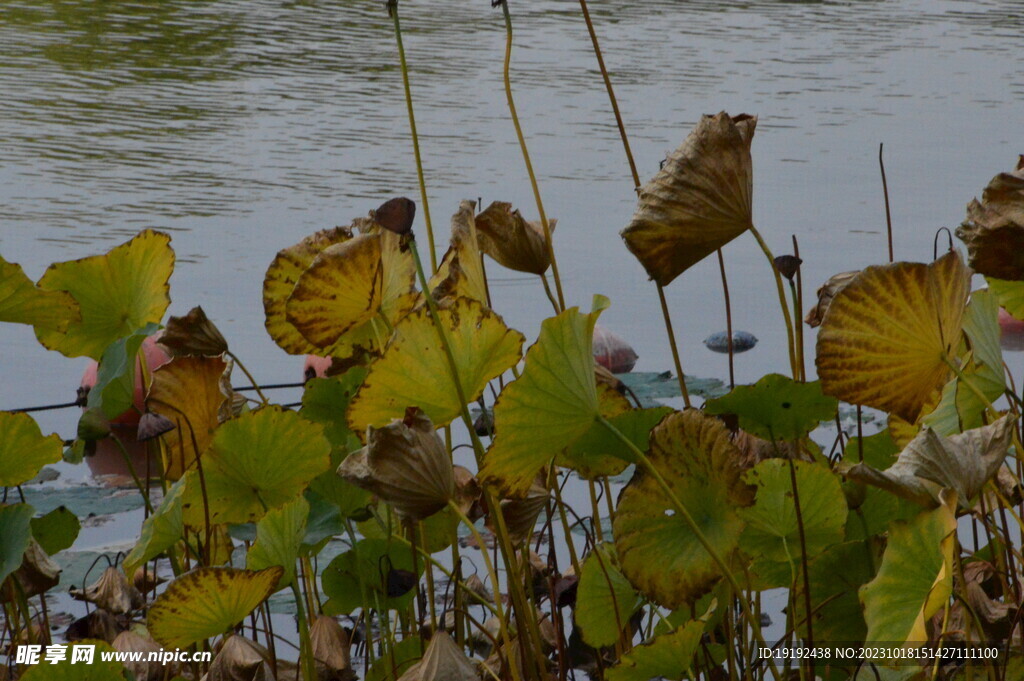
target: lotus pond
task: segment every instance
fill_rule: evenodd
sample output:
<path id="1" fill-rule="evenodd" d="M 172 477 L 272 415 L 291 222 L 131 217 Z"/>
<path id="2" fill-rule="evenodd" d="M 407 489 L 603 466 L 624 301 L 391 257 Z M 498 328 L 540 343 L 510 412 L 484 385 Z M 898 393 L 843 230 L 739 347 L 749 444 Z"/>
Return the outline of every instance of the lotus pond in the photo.
<path id="1" fill-rule="evenodd" d="M 374 45 L 358 68 L 328 40 L 323 56 L 354 82 L 371 82 L 380 58 L 391 86 L 366 117 L 338 124 L 338 139 L 383 113 L 392 127 L 350 143 L 402 142 L 387 158 L 345 159 L 346 178 L 375 177 L 346 191 L 344 214 L 319 208 L 291 224 L 230 245 L 246 264 L 216 291 L 188 277 L 215 253 L 184 230 L 239 201 L 239 187 L 212 173 L 179 180 L 204 184 L 194 202 L 146 183 L 157 170 L 148 134 L 98 135 L 99 166 L 143 169 L 117 185 L 142 189 L 139 203 L 117 201 L 114 243 L 43 262 L 21 232 L 0 242 L 0 323 L 11 339 L 4 376 L 37 378 L 39 389 L 5 388 L 11 408 L 0 412 L 0 661 L 0 679 L 493 679 L 1015 678 L 1020 675 L 1021 428 L 1020 357 L 1024 296 L 1024 169 L 1005 148 L 976 184 L 941 182 L 957 208 L 922 230 L 901 226 L 904 192 L 874 196 L 866 230 L 844 231 L 865 253 L 855 258 L 821 254 L 827 228 L 808 234 L 757 218 L 763 173 L 753 163 L 760 141 L 781 133 L 777 117 L 725 112 L 701 116 L 659 167 L 637 167 L 630 142 L 650 148 L 633 74 L 605 73 L 602 50 L 646 22 L 628 7 L 486 5 L 459 10 L 493 43 L 472 72 L 493 78 L 469 109 L 500 118 L 516 185 L 436 172 L 424 151 L 485 139 L 422 101 L 416 85 L 447 80 L 417 64 L 431 38 L 452 31 L 412 4 L 350 8 L 349 36 Z M 101 15 L 74 3 L 50 10 L 14 5 L 10 23 L 37 37 L 50 66 L 143 75 L 136 85 L 162 93 L 155 62 L 197 94 L 224 68 L 282 77 L 288 67 L 261 48 L 257 62 L 231 62 L 273 38 L 254 34 L 232 4 L 218 18 L 173 4 Z M 593 72 L 563 82 L 599 93 L 598 146 L 581 155 L 624 166 L 607 177 L 596 171 L 576 192 L 632 211 L 609 229 L 614 248 L 593 273 L 594 241 L 565 208 L 545 135 L 529 135 L 529 121 L 545 120 L 532 96 L 538 62 L 516 80 L 512 25 L 534 37 L 573 31 Z M 24 651 L 85 643 L 106 651 L 210 653 L 170 664 L 31 664 Z M 768 7 L 680 9 L 656 2 L 653 13 L 670 22 L 711 9 L 721 25 L 743 35 L 745 19 L 774 16 Z M 607 330 L 594 342 L 598 322 L 608 323 L 642 350 L 637 372 L 607 371 Z M 981 31 L 999 12 L 961 13 L 916 16 L 932 27 L 949 20 Z M 324 21 L 323 8 L 294 8 L 277 17 L 283 28 Z M 51 411 L 14 408 L 68 401 L 88 359 L 93 362 L 75 404 Z M 95 42 L 52 43 L 53 36 L 123 26 Z M 321 195 L 332 193 L 296 170 L 281 184 Z M 743 331 L 751 305 L 759 306 L 757 351 Z M 790 15 L 826 23 L 847 15 L 793 8 Z M 644 274 L 623 289 L 607 279 L 616 269 Z M 82 161 L 47 169 L 59 187 Z M 234 318 L 258 312 L 259 342 Z M 100 206 L 90 197 L 66 212 L 84 219 Z M 871 169 L 883 153 L 859 130 Z M 30 158 L 35 142 L 18 132 L 15 147 Z M 50 201 L 49 228 L 60 228 L 60 201 Z M 744 276 L 726 278 L 735 254 Z M 622 83 L 623 122 L 613 86 Z M 207 123 L 231 116 L 198 112 Z M 142 29 L 140 44 L 120 40 Z"/>

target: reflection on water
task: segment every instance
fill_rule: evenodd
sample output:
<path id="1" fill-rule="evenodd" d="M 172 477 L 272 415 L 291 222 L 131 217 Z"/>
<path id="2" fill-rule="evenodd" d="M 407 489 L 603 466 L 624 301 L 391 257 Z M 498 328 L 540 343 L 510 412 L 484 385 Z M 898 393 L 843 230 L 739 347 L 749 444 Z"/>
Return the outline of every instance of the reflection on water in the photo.
<path id="1" fill-rule="evenodd" d="M 260 277 L 273 252 L 314 230 L 347 221 L 395 193 L 418 197 L 391 24 L 379 1 L 361 0 L 278 2 L 267 0 L 7 0 L 0 7 L 0 118 L 5 122 L 0 161 L 0 251 L 38 275 L 46 262 L 97 253 L 145 226 L 172 231 L 180 263 L 173 287 L 177 314 L 200 301 L 243 352 L 262 362 L 268 380 L 297 378 L 300 373 L 264 336 L 259 298 Z M 1024 21 L 1024 1 L 703 2 L 608 0 L 590 3 L 643 176 L 651 175 L 700 114 L 724 109 L 761 115 L 755 144 L 757 223 L 777 250 L 787 249 L 790 233 L 800 237 L 807 285 L 884 257 L 884 222 L 876 162 L 877 142 L 885 141 L 899 256 L 928 258 L 933 229 L 960 221 L 964 204 L 1019 153 L 1024 72 L 1017 55 Z M 616 236 L 635 205 L 625 161 L 576 0 L 511 0 L 517 31 L 512 67 L 515 91 L 549 214 L 560 219 L 557 245 L 570 301 L 584 304 L 592 291 L 611 295 L 614 305 L 604 319 L 637 348 L 641 369 L 667 369 L 667 353 L 651 288 Z M 401 8 L 433 213 L 440 230 L 462 198 L 505 199 L 536 215 L 500 82 L 505 35 L 500 13 L 486 1 L 402 0 Z M 737 325 L 764 341 L 737 364 L 742 378 L 782 365 L 781 330 L 761 255 L 743 238 L 725 251 L 735 289 Z M 704 373 L 724 375 L 724 362 L 699 345 L 700 339 L 724 327 L 716 270 L 701 265 L 670 288 L 685 356 Z M 511 323 L 533 334 L 545 308 L 537 282 L 496 270 L 498 305 Z M 60 401 L 68 376 L 40 376 L 36 366 L 4 360 L 4 371 Z M 0 327 L 8 352 L 65 370 L 35 347 L 32 338 Z M 4 407 L 20 393 L 5 386 L 0 391 Z"/>

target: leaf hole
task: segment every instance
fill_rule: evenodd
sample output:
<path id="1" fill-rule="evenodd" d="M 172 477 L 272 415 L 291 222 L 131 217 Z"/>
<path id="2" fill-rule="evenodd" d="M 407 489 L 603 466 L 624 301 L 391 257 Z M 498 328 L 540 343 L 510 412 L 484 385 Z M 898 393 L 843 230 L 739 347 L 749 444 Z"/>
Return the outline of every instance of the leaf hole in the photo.
<path id="1" fill-rule="evenodd" d="M 787 409 L 791 408 L 791 403 L 789 402 L 784 402 L 781 404 L 782 408 Z"/>
<path id="2" fill-rule="evenodd" d="M 674 509 L 669 508 L 664 511 L 664 515 L 667 517 L 674 517 L 676 512 Z"/>

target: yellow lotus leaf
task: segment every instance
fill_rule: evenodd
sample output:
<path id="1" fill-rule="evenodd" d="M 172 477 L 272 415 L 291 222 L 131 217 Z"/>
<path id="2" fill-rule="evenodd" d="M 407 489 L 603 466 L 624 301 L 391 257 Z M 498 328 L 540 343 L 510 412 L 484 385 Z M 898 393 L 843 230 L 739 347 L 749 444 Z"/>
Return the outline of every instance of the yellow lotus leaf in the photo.
<path id="1" fill-rule="evenodd" d="M 488 301 L 486 283 L 482 265 L 474 214 L 475 201 L 465 200 L 461 202 L 459 212 L 452 217 L 452 229 L 451 244 L 436 272 L 427 284 L 436 300 L 442 300 L 463 297 L 475 300 L 487 305 Z"/>
<path id="2" fill-rule="evenodd" d="M 732 117 L 722 112 L 714 116 L 704 115 L 686 139 L 668 158 L 661 169 L 640 191 L 638 207 L 630 223 L 621 233 L 629 249 L 641 262 L 652 279 L 662 286 L 667 285 L 684 271 L 744 232 L 752 225 L 752 165 L 750 149 L 758 117 L 745 114 Z"/>
<path id="3" fill-rule="evenodd" d="M 240 622 L 273 593 L 283 571 L 278 565 L 261 571 L 254 571 L 231 568 L 200 568 L 185 574 L 173 581 L 148 610 L 147 627 L 153 638 L 167 648 L 185 648 L 194 643 L 225 633 Z"/>
<path id="4" fill-rule="evenodd" d="M 957 235 L 968 247 L 969 264 L 975 272 L 989 277 L 1006 280 L 1024 280 L 1024 155 L 1012 173 L 1001 173 L 993 178 L 985 189 L 980 202 L 975 198 L 967 205 L 967 218 L 956 230 Z"/>
<path id="5" fill-rule="evenodd" d="M 496 485 L 504 497 L 524 497 L 538 472 L 560 452 L 585 434 L 600 414 L 592 351 L 593 328 L 599 315 L 610 303 L 604 296 L 594 296 L 592 312 L 583 314 L 575 306 L 543 322 L 538 340 L 527 352 L 525 369 L 520 377 L 503 390 L 494 408 L 496 436 L 486 455 L 481 477 L 488 483 Z"/>
<path id="6" fill-rule="evenodd" d="M 437 427 L 448 424 L 459 415 L 462 407 L 443 346 L 428 309 L 422 308 L 409 315 L 395 327 L 395 337 L 381 358 L 372 364 L 369 373 L 349 407 L 348 418 L 353 431 L 362 432 L 369 426 L 380 427 L 404 416 L 408 407 L 419 407 Z M 499 316 L 480 303 L 466 298 L 458 298 L 439 310 L 441 324 L 452 348 L 464 397 L 470 401 L 477 399 L 489 382 L 516 364 L 519 360 L 524 339 L 520 333 L 507 327 Z"/>
<path id="7" fill-rule="evenodd" d="M 343 227 L 320 231 L 307 237 L 297 244 L 278 252 L 266 273 L 263 286 L 263 301 L 265 313 L 265 326 L 272 339 L 289 354 L 308 354 L 317 352 L 318 348 L 308 341 L 286 318 L 286 302 L 300 276 L 322 250 L 332 245 L 342 243 L 352 238 L 351 229 Z"/>
<path id="8" fill-rule="evenodd" d="M 0 256 L 0 322 L 12 322 L 32 325 L 38 328 L 64 332 L 70 323 L 80 321 L 81 317 L 77 303 L 68 293 L 60 291 L 49 291 L 38 288 L 25 274 L 20 265 L 8 262 Z"/>
<path id="9" fill-rule="evenodd" d="M 969 274 L 958 253 L 950 252 L 930 265 L 904 262 L 866 268 L 834 296 L 819 330 L 816 362 L 823 392 L 845 401 L 891 412 L 912 423 L 916 421 L 926 400 L 947 381 L 960 343 L 964 310 L 969 290 Z"/>
<path id="10" fill-rule="evenodd" d="M 152 383 L 147 398 L 148 409 L 169 419 L 177 427 L 162 436 L 166 449 L 166 476 L 171 480 L 177 480 L 188 470 L 194 467 L 196 457 L 206 451 L 220 422 L 219 412 L 228 398 L 221 389 L 221 380 L 227 366 L 221 357 L 178 357 L 156 369 L 152 375 Z"/>
<path id="11" fill-rule="evenodd" d="M 29 414 L 23 413 L 0 412 L 0 488 L 17 486 L 35 477 L 44 465 L 56 463 L 62 459 L 63 443 L 59 435 L 55 434 L 44 437 L 37 423 Z"/>
<path id="12" fill-rule="evenodd" d="M 495 201 L 474 218 L 480 249 L 500 264 L 510 269 L 542 276 L 550 265 L 550 256 L 542 224 L 525 220 L 518 210 L 513 210 L 510 203 Z M 548 223 L 552 236 L 558 220 L 550 219 Z"/>
<path id="13" fill-rule="evenodd" d="M 175 257 L 170 245 L 170 237 L 160 232 L 147 230 L 103 255 L 50 265 L 39 282 L 40 288 L 52 291 L 66 291 L 76 300 L 80 308 L 81 320 L 70 324 L 64 332 L 36 327 L 36 336 L 44 346 L 70 357 L 86 356 L 99 360 L 106 349 L 112 342 L 129 335 L 147 324 L 160 322 L 170 302 L 168 280 L 174 268 Z"/>

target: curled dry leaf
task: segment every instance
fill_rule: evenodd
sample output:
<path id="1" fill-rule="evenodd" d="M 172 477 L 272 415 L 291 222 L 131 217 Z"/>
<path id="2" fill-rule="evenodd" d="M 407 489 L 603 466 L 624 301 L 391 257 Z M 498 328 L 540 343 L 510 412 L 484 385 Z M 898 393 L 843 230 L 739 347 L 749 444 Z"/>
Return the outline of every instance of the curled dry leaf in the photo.
<path id="1" fill-rule="evenodd" d="M 545 510 L 550 499 L 550 492 L 544 484 L 544 477 L 539 475 L 522 498 L 502 499 L 499 504 L 509 534 L 513 542 L 517 544 L 532 536 L 541 512 Z M 487 526 L 494 531 L 493 519 L 488 518 Z"/>
<path id="2" fill-rule="evenodd" d="M 474 214 L 475 201 L 463 200 L 458 211 L 451 219 L 451 244 L 444 256 L 436 272 L 431 278 L 428 285 L 435 299 L 441 301 L 463 297 L 475 300 L 487 307 L 488 303 L 487 288 L 482 265 Z"/>
<path id="3" fill-rule="evenodd" d="M 810 309 L 804 318 L 804 322 L 813 328 L 820 325 L 834 296 L 856 277 L 861 272 L 859 270 L 839 273 L 829 278 L 817 291 L 818 303 Z"/>
<path id="4" fill-rule="evenodd" d="M 397 420 L 381 428 L 367 428 L 367 446 L 347 457 L 337 469 L 338 474 L 349 482 L 373 493 L 392 506 L 399 515 L 409 519 L 422 520 L 442 509 L 455 497 L 454 471 L 443 442 L 437 434 L 431 421 L 417 409 L 409 409 L 405 419 Z"/>
<path id="5" fill-rule="evenodd" d="M 111 566 L 106 569 L 97 581 L 83 590 L 71 588 L 70 593 L 74 599 L 90 602 L 105 610 L 114 614 L 125 614 L 139 608 L 143 605 L 143 599 L 140 593 L 128 580 L 124 573 L 118 568 Z"/>
<path id="6" fill-rule="evenodd" d="M 26 599 L 45 593 L 59 583 L 61 569 L 45 552 L 34 538 L 30 538 L 26 549 L 23 555 L 20 567 L 11 574 L 11 579 L 17 581 Z M 0 603 L 6 603 L 16 591 L 5 589 L 0 591 Z M 3 538 L 9 541 L 8 537 Z"/>
<path id="7" fill-rule="evenodd" d="M 84 617 L 74 620 L 68 627 L 64 634 L 65 640 L 69 642 L 88 640 L 100 640 L 110 643 L 114 641 L 120 633 L 126 630 L 123 618 L 119 619 L 107 611 L 100 609 L 95 609 Z"/>
<path id="8" fill-rule="evenodd" d="M 1012 442 L 1014 423 L 1010 416 L 1004 416 L 994 423 L 946 438 L 938 435 L 927 426 L 902 450 L 895 464 L 882 472 L 865 464 L 857 464 L 845 470 L 845 474 L 851 479 L 876 486 L 926 506 L 934 506 L 939 503 L 938 494 L 942 488 L 950 488 L 956 491 L 959 502 L 965 508 L 970 508 L 970 502 L 998 472 Z"/>
<path id="9" fill-rule="evenodd" d="M 119 633 L 110 644 L 116 650 L 123 653 L 135 653 L 140 654 L 139 659 L 127 659 L 124 663 L 125 668 L 130 671 L 136 681 L 161 681 L 176 673 L 177 665 L 173 663 L 169 665 L 159 661 L 162 650 L 160 646 L 150 638 L 130 630 Z M 157 654 L 150 659 L 150 654 Z"/>
<path id="10" fill-rule="evenodd" d="M 979 274 L 1003 280 L 1024 280 L 1024 156 L 1021 156 L 1014 171 L 1009 173 L 1001 173 L 993 178 L 984 190 L 981 201 L 974 199 L 967 205 L 967 219 L 956 229 L 956 235 L 967 244 L 970 266 Z"/>
<path id="11" fill-rule="evenodd" d="M 431 639 L 425 651 L 422 659 L 411 667 L 397 681 L 478 681 L 479 677 L 474 666 L 459 647 L 445 631 L 439 631 Z"/>
<path id="12" fill-rule="evenodd" d="M 206 681 L 266 681 L 274 679 L 269 653 L 261 646 L 241 635 L 232 635 L 225 640 L 210 666 Z"/>
<path id="13" fill-rule="evenodd" d="M 316 664 L 317 676 L 320 681 L 351 681 L 355 678 L 355 674 L 351 667 L 350 654 L 350 639 L 346 632 L 334 618 L 324 615 L 319 615 L 314 620 L 309 631 L 313 656 Z"/>
<path id="14" fill-rule="evenodd" d="M 198 306 L 193 308 L 183 317 L 170 317 L 158 342 L 168 353 L 171 357 L 188 356 L 218 356 L 228 351 L 227 342 L 217 327 L 206 315 L 202 308 Z"/>
<path id="15" fill-rule="evenodd" d="M 743 114 L 733 117 L 722 111 L 716 115 L 704 115 L 686 139 L 668 158 L 662 168 L 641 190 L 637 209 L 630 223 L 621 233 L 629 249 L 641 262 L 652 279 L 662 286 L 667 285 L 684 271 L 747 230 L 752 225 L 752 165 L 750 149 L 758 117 Z"/>
<path id="16" fill-rule="evenodd" d="M 525 220 L 518 210 L 513 210 L 510 203 L 495 201 L 474 218 L 480 249 L 504 267 L 514 270 L 542 276 L 550 265 L 550 257 L 542 223 Z M 548 223 L 553 236 L 557 220 L 551 218 Z"/>

